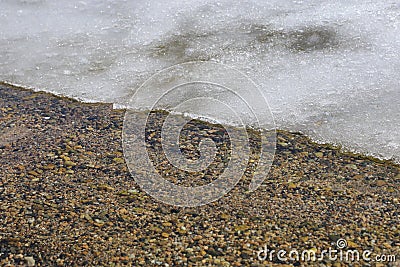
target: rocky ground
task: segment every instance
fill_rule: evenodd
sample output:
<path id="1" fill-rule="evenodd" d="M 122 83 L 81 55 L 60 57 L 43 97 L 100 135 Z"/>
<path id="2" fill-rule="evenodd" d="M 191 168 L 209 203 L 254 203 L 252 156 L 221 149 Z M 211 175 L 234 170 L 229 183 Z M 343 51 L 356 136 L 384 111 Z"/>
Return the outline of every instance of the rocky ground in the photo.
<path id="1" fill-rule="evenodd" d="M 279 131 L 277 135 L 277 148 L 273 165 L 265 181 L 259 189 L 251 193 L 247 192 L 250 176 L 246 176 L 230 193 L 216 202 L 196 208 L 181 208 L 159 203 L 139 188 L 130 174 L 123 156 L 121 134 L 124 112 L 113 110 L 110 104 L 83 104 L 72 100 L 1 85 L 0 90 L 0 157 L 1 170 L 0 195 L 0 265 L 55 266 L 89 265 L 102 266 L 276 266 L 301 266 L 305 265 L 334 266 L 400 266 L 400 167 L 393 163 L 343 152 L 331 146 L 315 144 L 303 135 Z M 347 246 L 342 250 L 372 250 L 371 259 L 378 255 L 387 256 L 396 255 L 396 262 L 349 262 L 327 259 L 313 263 L 295 259 L 280 260 L 275 256 L 263 259 L 258 257 L 258 250 L 266 246 L 271 250 L 294 250 L 320 253 L 326 249 L 337 249 L 337 242 L 340 238 L 346 240 Z M 208 131 L 213 134 L 219 131 Z"/>

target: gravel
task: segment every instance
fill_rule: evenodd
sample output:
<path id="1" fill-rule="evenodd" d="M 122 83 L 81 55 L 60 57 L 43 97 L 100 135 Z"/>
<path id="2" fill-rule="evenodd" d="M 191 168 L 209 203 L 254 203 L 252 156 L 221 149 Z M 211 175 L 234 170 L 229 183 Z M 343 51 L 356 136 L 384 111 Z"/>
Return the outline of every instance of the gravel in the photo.
<path id="1" fill-rule="evenodd" d="M 0 85 L 0 161 L 2 169 L 0 185 L 0 265 L 57 266 L 250 266 L 285 266 L 311 264 L 298 261 L 260 260 L 256 253 L 266 245 L 272 249 L 291 249 L 320 251 L 331 248 L 335 249 L 338 239 L 346 239 L 348 249 L 372 250 L 373 254 L 396 255 L 398 260 L 384 265 L 400 266 L 400 167 L 392 162 L 345 152 L 329 145 L 315 144 L 302 134 L 277 131 L 277 148 L 273 165 L 261 187 L 251 194 L 247 191 L 251 176 L 251 165 L 243 178 L 235 188 L 221 199 L 210 204 L 194 208 L 175 207 L 158 202 L 141 190 L 129 172 L 123 156 L 121 135 L 124 111 L 113 110 L 111 104 L 86 104 L 48 94 Z M 347 263 L 326 259 L 313 264 L 328 266 L 347 266 Z M 188 156 L 196 157 L 196 150 L 187 145 Z M 382 265 L 361 261 L 352 265 Z M 167 165 L 161 167 L 165 171 L 174 171 Z M 171 181 L 182 185 L 188 181 Z M 217 130 L 209 134 L 218 134 Z"/>

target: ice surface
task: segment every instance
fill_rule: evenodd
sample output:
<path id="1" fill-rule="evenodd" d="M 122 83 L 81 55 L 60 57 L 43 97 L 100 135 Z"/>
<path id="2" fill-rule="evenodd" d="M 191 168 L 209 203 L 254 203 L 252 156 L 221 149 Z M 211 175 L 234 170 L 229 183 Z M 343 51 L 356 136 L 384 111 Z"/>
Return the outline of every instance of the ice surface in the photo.
<path id="1" fill-rule="evenodd" d="M 236 68 L 245 73 L 258 84 L 267 97 L 279 128 L 301 131 L 320 141 L 341 144 L 348 148 L 388 158 L 400 158 L 400 107 L 398 103 L 400 99 L 400 1 L 337 0 L 287 1 L 278 0 L 228 1 L 195 0 L 185 1 L 132 1 L 0 0 L 0 80 L 6 81 L 77 98 L 86 101 L 104 101 L 122 104 L 134 93 L 135 89 L 153 74 L 166 67 L 179 63 L 196 60 L 204 60 L 220 62 Z"/>

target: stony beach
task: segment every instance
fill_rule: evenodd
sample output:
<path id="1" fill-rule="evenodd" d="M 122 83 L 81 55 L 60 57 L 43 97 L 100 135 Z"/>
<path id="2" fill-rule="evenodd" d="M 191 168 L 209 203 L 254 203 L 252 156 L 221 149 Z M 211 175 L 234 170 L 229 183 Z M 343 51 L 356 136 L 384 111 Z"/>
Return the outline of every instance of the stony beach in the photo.
<path id="1" fill-rule="evenodd" d="M 124 159 L 121 139 L 124 111 L 113 110 L 111 104 L 86 104 L 73 100 L 4 85 L 0 85 L 0 162 L 1 166 L 0 199 L 0 265 L 7 266 L 262 266 L 400 266 L 400 166 L 392 162 L 344 152 L 332 146 L 316 144 L 304 135 L 282 131 L 277 131 L 277 147 L 273 165 L 262 186 L 252 193 L 247 192 L 251 175 L 246 175 L 233 190 L 221 199 L 210 204 L 194 208 L 175 207 L 158 202 L 141 190 L 129 172 Z M 345 249 L 372 251 L 371 258 L 377 255 L 396 255 L 396 262 L 359 261 L 348 262 L 326 259 L 315 262 L 306 262 L 299 260 L 260 259 L 257 252 L 266 246 L 272 250 L 320 251 L 331 248 L 336 249 L 339 238 L 347 241 Z"/>

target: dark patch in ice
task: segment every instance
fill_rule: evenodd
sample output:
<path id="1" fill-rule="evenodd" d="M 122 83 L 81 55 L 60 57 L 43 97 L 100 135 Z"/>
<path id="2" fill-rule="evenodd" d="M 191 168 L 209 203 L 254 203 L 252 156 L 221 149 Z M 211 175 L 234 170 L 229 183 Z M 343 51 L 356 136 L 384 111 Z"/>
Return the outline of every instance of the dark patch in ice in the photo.
<path id="1" fill-rule="evenodd" d="M 337 48 L 340 43 L 337 32 L 333 28 L 313 27 L 309 27 L 292 30 L 284 30 L 271 28 L 267 26 L 254 24 L 249 26 L 248 34 L 252 35 L 258 43 L 267 45 L 270 47 L 281 47 L 289 50 L 292 52 L 310 52 L 320 50 Z"/>
<path id="2" fill-rule="evenodd" d="M 212 59 L 217 59 L 223 56 L 227 56 L 241 53 L 258 54 L 263 54 L 274 51 L 271 49 L 285 50 L 290 53 L 309 52 L 325 50 L 331 50 L 339 48 L 342 44 L 343 37 L 339 36 L 337 32 L 334 28 L 325 27 L 309 27 L 287 30 L 274 28 L 266 25 L 252 24 L 241 25 L 235 29 L 227 29 L 214 32 L 199 31 L 199 32 L 188 31 L 181 34 L 173 34 L 150 45 L 150 55 L 155 58 L 161 58 L 168 61 L 181 62 L 200 60 L 206 61 Z"/>
<path id="3" fill-rule="evenodd" d="M 193 61 L 197 60 L 201 61 L 205 61 L 210 60 L 211 57 L 216 56 L 212 50 L 203 49 L 206 42 L 210 41 L 210 33 L 194 33 L 190 32 L 185 34 L 173 35 L 167 38 L 161 43 L 156 44 L 151 50 L 154 57 L 159 57 L 177 61 L 178 62 Z"/>
<path id="4" fill-rule="evenodd" d="M 317 28 L 308 28 L 302 29 L 289 33 L 290 39 L 290 43 L 289 47 L 292 51 L 305 52 L 309 52 L 318 50 L 333 49 L 339 46 L 340 43 L 335 30 L 328 28 L 321 28 L 315 27 Z"/>

